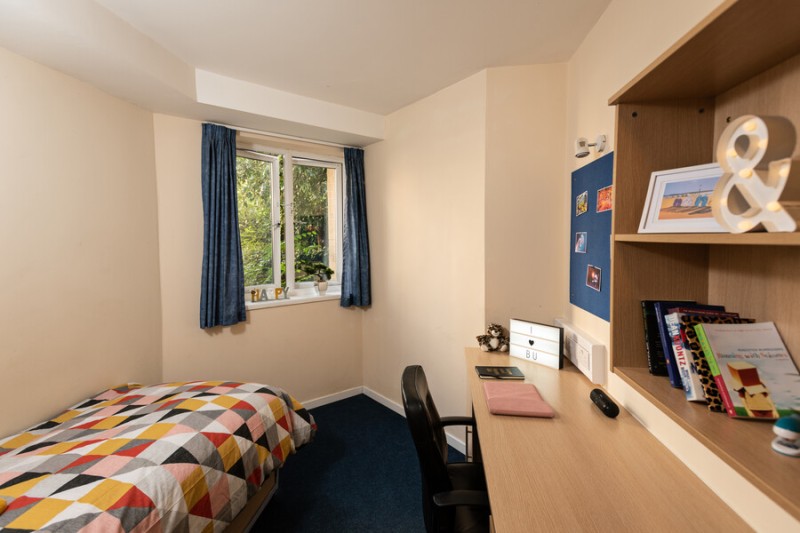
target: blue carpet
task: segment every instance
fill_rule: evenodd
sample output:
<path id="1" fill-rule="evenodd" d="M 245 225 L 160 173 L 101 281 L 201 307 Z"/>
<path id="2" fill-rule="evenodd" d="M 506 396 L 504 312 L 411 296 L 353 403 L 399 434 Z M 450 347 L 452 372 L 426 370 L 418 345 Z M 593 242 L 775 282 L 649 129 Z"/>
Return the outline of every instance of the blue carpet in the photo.
<path id="1" fill-rule="evenodd" d="M 281 471 L 278 490 L 254 527 L 255 532 L 301 533 L 338 532 L 368 532 L 405 533 L 424 532 L 421 504 L 421 485 L 418 461 L 405 419 L 396 413 L 363 395 L 359 395 L 311 410 L 319 427 L 315 440 L 290 457 Z M 451 449 L 451 455 L 461 455 Z"/>

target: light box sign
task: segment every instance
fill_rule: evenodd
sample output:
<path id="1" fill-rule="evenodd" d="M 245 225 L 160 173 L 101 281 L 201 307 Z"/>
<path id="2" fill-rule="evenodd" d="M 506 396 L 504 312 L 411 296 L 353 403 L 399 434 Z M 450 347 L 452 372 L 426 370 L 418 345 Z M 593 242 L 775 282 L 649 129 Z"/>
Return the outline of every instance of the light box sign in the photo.
<path id="1" fill-rule="evenodd" d="M 563 330 L 559 327 L 516 319 L 511 319 L 509 328 L 510 334 L 510 342 L 509 355 L 557 369 L 563 368 Z"/>

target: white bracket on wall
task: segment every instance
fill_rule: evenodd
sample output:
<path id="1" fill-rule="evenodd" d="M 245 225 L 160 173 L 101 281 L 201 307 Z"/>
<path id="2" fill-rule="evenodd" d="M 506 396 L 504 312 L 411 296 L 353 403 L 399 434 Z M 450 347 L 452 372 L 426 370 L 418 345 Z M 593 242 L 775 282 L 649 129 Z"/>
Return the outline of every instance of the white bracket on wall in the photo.
<path id="1" fill-rule="evenodd" d="M 591 382 L 600 385 L 605 385 L 607 370 L 607 360 L 605 346 L 592 338 L 582 331 L 563 319 L 556 318 L 554 321 L 556 326 L 562 327 L 564 331 L 564 355 L 589 378 Z"/>

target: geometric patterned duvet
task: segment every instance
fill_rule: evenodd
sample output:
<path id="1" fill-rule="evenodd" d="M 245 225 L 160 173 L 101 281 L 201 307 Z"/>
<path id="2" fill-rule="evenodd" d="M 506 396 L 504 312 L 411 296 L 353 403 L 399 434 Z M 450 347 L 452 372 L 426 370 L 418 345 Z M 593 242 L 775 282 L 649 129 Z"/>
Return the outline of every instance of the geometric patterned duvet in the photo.
<path id="1" fill-rule="evenodd" d="M 222 531 L 258 489 L 272 470 L 279 467 L 296 448 L 310 441 L 317 428 L 312 417 L 298 402 L 279 388 L 251 383 L 225 382 L 189 382 L 151 386 L 129 385 L 109 390 L 72 407 L 54 419 L 0 441 L 0 529 L 5 533 L 18 531 L 91 532 L 135 531 L 140 532 L 186 531 L 195 532 Z"/>

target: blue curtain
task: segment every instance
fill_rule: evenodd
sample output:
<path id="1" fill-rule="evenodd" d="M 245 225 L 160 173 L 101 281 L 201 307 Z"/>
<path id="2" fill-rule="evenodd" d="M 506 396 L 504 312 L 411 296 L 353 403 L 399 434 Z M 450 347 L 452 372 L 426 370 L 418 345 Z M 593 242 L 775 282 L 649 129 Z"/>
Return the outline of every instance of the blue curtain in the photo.
<path id="1" fill-rule="evenodd" d="M 343 307 L 371 305 L 370 269 L 365 184 L 364 161 L 364 151 L 356 148 L 345 148 L 344 153 L 345 159 L 346 181 L 345 189 L 346 199 L 344 222 L 342 288 L 340 304 Z"/>
<path id="2" fill-rule="evenodd" d="M 236 148 L 235 131 L 224 127 L 211 124 L 203 124 L 202 135 L 202 190 L 204 221 L 204 243 L 200 313 L 200 328 L 231 325 L 246 320 L 244 292 L 244 273 L 238 221 L 236 181 Z"/>

